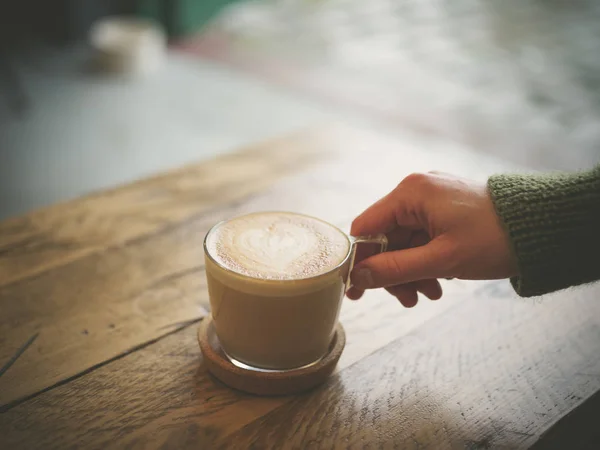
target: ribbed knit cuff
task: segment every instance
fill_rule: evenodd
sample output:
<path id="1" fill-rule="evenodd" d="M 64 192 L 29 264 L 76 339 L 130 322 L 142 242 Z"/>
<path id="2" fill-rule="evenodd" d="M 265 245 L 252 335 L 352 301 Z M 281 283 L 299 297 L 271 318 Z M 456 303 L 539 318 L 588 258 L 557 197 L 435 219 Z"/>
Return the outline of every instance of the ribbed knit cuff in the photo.
<path id="1" fill-rule="evenodd" d="M 510 280 L 519 296 L 527 297 L 540 295 L 572 286 L 600 279 L 600 166 L 591 171 L 571 174 L 533 175 L 496 175 L 489 178 L 488 187 L 497 212 L 509 236 L 518 260 L 519 275 Z"/>

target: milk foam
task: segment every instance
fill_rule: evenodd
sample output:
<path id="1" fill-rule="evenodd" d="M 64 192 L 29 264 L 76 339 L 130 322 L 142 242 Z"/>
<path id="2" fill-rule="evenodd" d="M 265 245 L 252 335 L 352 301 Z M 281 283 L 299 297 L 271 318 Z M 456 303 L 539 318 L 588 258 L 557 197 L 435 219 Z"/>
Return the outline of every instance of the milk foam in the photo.
<path id="1" fill-rule="evenodd" d="M 280 280 L 302 279 L 323 274 L 339 265 L 348 255 L 350 244 L 346 235 L 336 228 L 320 220 L 295 213 L 267 212 L 250 214 L 233 219 L 218 226 L 208 235 L 206 242 L 208 252 L 219 263 L 228 269 L 243 275 L 261 279 Z"/>

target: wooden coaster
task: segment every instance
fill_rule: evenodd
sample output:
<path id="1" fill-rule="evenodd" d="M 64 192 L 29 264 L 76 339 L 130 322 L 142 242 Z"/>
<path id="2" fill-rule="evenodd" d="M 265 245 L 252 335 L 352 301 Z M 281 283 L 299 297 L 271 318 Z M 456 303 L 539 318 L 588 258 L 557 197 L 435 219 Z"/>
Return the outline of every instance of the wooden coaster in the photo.
<path id="1" fill-rule="evenodd" d="M 221 348 L 216 333 L 211 316 L 204 318 L 199 328 L 198 335 L 199 344 L 204 357 L 205 362 L 210 373 L 225 384 L 233 388 L 252 394 L 268 396 L 287 395 L 306 391 L 324 382 L 332 373 L 340 357 L 345 346 L 345 334 L 342 324 L 338 323 L 329 351 L 318 363 L 307 367 L 288 371 L 268 371 L 264 372 L 238 367 L 229 360 Z"/>

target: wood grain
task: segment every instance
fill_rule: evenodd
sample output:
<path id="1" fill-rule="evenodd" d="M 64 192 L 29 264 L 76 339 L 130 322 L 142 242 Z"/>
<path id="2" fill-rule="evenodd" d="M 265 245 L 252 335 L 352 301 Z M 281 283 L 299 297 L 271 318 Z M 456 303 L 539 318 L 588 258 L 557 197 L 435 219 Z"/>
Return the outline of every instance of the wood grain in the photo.
<path id="1" fill-rule="evenodd" d="M 78 442 L 88 448 L 104 448 L 110 443 L 125 437 L 138 443 L 141 448 L 151 447 L 160 448 L 160 441 L 171 439 L 161 434 L 164 427 L 168 430 L 187 420 L 198 420 L 201 424 L 198 429 L 214 438 L 218 435 L 226 435 L 286 402 L 287 398 L 267 399 L 240 394 L 222 385 L 207 375 L 202 363 L 195 326 L 191 327 L 100 368 L 89 374 L 40 395 L 0 415 L 0 435 L 7 437 L 11 448 L 27 447 L 64 448 Z M 349 340 L 337 370 L 349 366 L 422 323 L 442 310 L 455 304 L 465 294 L 465 285 L 461 283 L 447 284 L 447 290 L 456 294 L 450 294 L 444 303 L 426 302 L 410 312 L 400 307 L 393 299 L 383 292 L 371 293 L 361 302 L 345 301 L 341 316 Z"/>
<path id="2" fill-rule="evenodd" d="M 294 397 L 269 399 L 251 396 L 231 390 L 209 376 L 203 364 L 197 341 L 197 327 L 190 326 L 151 345 L 100 368 L 91 373 L 42 394 L 1 414 L 0 419 L 0 436 L 4 436 L 10 448 L 29 448 L 62 449 L 76 444 L 88 448 L 105 448 L 111 443 L 118 447 L 132 444 L 134 448 L 160 448 L 163 442 L 175 448 L 182 437 L 180 425 L 192 421 L 189 432 L 190 439 L 203 439 L 215 443 L 218 436 L 226 436 L 288 401 Z M 450 308 L 465 297 L 467 283 L 446 283 L 448 296 L 443 303 L 425 302 L 410 311 L 399 307 L 396 301 L 384 292 L 371 292 L 360 302 L 345 301 L 341 317 L 349 339 L 337 370 L 348 367 L 400 336 L 409 332 L 443 310 Z"/>
<path id="3" fill-rule="evenodd" d="M 137 238 L 150 235 L 215 209 L 221 209 L 229 203 L 238 202 L 270 186 L 277 180 L 316 162 L 322 158 L 314 138 L 318 136 L 318 131 L 315 136 L 300 134 L 291 139 L 275 140 L 244 149 L 240 152 L 202 163 L 188 166 L 131 184 L 39 210 L 27 215 L 0 222 L 0 286 L 41 273 L 54 267 L 63 265 L 112 246 L 122 246 Z M 285 152 L 280 151 L 285 145 Z"/>
<path id="4" fill-rule="evenodd" d="M 354 344 L 349 342 L 336 376 L 322 388 L 301 396 L 274 399 L 250 396 L 228 389 L 207 374 L 196 344 L 195 325 L 64 385 L 43 394 L 0 415 L 0 432 L 8 448 L 67 448 L 71 446 L 91 448 L 305 448 L 308 441 L 313 448 L 526 448 L 553 422 L 600 388 L 597 348 L 600 330 L 598 287 L 548 297 L 540 303 L 515 298 L 506 282 L 449 283 L 444 286 L 450 295 L 438 302 L 422 302 L 413 310 L 403 309 L 383 292 L 371 293 L 362 302 L 345 302 L 342 319 L 348 336 L 355 336 Z M 444 307 L 445 314 L 427 312 Z M 381 312 L 372 317 L 372 309 Z"/>
<path id="5" fill-rule="evenodd" d="M 487 289 L 445 314 L 436 317 L 413 333 L 399 339 L 345 371 L 328 387 L 313 395 L 296 398 L 223 440 L 220 448 L 307 448 L 339 449 L 388 448 L 410 449 L 427 448 L 507 448 L 528 448 L 557 417 L 563 415 L 600 389 L 600 360 L 597 346 L 600 341 L 600 286 L 574 293 L 553 296 L 541 304 L 526 303 L 516 299 L 492 297 Z"/>
<path id="6" fill-rule="evenodd" d="M 506 282 L 444 282 L 444 300 L 421 302 L 415 309 L 405 310 L 384 292 L 370 292 L 361 302 L 344 302 L 341 317 L 348 340 L 334 376 L 326 385 L 309 394 L 275 399 L 255 397 L 228 389 L 207 374 L 196 340 L 196 326 L 188 323 L 202 316 L 206 299 L 201 250 L 202 235 L 217 220 L 247 212 L 268 209 L 293 210 L 319 216 L 345 229 L 356 214 L 388 191 L 407 173 L 436 169 L 482 179 L 509 167 L 437 141 L 409 136 L 388 136 L 334 127 L 282 139 L 228 157 L 53 208 L 0 225 L 0 243 L 6 251 L 0 255 L 0 364 L 35 332 L 39 337 L 0 380 L 0 448 L 9 448 L 405 448 L 525 448 L 565 414 L 600 389 L 600 321 L 599 286 L 567 291 L 536 302 L 516 298 Z"/>
<path id="7" fill-rule="evenodd" d="M 281 177 L 304 168 L 324 157 L 318 155 L 318 147 L 286 145 L 285 158 L 279 150 L 281 143 L 273 142 L 238 154 L 225 157 L 217 164 L 210 162 L 137 183 L 118 190 L 85 198 L 0 224 L 0 241 L 4 248 L 0 255 L 0 362 L 7 361 L 29 337 L 39 332 L 39 337 L 0 380 L 0 407 L 23 398 L 170 331 L 179 323 L 202 317 L 208 304 L 203 271 L 202 241 L 207 230 L 216 222 L 233 213 L 238 205 L 263 191 Z M 17 238 L 22 235 L 29 235 L 23 242 Z"/>
<path id="8" fill-rule="evenodd" d="M 411 172 L 436 168 L 456 173 L 477 173 L 481 178 L 500 167 L 495 161 L 483 160 L 463 151 L 427 141 L 396 138 L 334 126 L 269 142 L 229 156 L 65 204 L 0 224 L 0 241 L 6 250 L 0 255 L 0 362 L 6 361 L 36 332 L 40 336 L 0 380 L 0 406 L 12 404 L 170 331 L 175 324 L 201 317 L 208 305 L 203 272 L 202 240 L 209 227 L 219 220 L 246 212 L 269 209 L 291 209 L 320 217 L 346 229 L 355 214 L 395 186 L 399 179 Z M 17 236 L 35 236 L 34 240 L 45 244 L 31 246 Z M 366 176 L 367 171 L 375 172 L 377 177 Z"/>

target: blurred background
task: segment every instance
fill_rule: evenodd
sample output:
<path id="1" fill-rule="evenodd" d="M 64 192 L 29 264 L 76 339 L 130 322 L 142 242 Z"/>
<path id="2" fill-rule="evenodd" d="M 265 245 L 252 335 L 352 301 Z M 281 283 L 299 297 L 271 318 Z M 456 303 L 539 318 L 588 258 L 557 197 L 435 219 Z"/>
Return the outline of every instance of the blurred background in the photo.
<path id="1" fill-rule="evenodd" d="M 1 2 L 0 11 L 0 219 L 230 151 L 247 144 L 314 125 L 342 121 L 391 133 L 399 131 L 432 135 L 534 170 L 577 170 L 600 162 L 600 2 L 587 0 L 83 0 Z"/>

